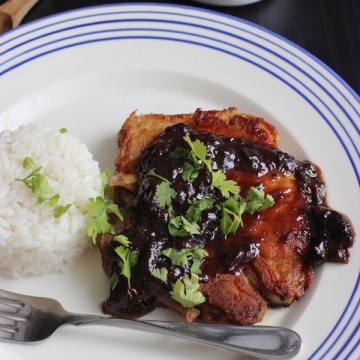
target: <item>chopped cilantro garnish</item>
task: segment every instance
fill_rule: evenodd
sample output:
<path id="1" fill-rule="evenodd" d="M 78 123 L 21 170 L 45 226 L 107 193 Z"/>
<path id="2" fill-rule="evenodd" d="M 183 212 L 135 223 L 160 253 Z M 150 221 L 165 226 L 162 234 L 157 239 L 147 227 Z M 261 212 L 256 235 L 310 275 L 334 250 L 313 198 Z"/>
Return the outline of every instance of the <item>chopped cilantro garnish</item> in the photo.
<path id="1" fill-rule="evenodd" d="M 168 225 L 168 229 L 170 233 L 172 236 L 176 236 L 185 237 L 192 234 L 200 234 L 200 230 L 199 226 L 196 222 L 192 222 L 188 221 L 185 217 L 181 215 L 182 216 L 170 216 L 169 224 Z"/>
<path id="2" fill-rule="evenodd" d="M 198 177 L 201 167 L 201 165 L 196 161 L 192 161 L 186 160 L 183 165 L 183 168 L 182 177 L 184 181 L 192 182 L 193 181 Z"/>
<path id="3" fill-rule="evenodd" d="M 87 227 L 87 231 L 88 235 L 92 237 L 94 243 L 95 243 L 97 235 L 101 233 L 109 233 L 113 234 L 114 230 L 111 224 L 108 222 L 107 207 L 105 200 L 99 196 L 95 198 L 90 198 L 86 206 L 85 212 L 93 217 L 89 222 Z"/>
<path id="4" fill-rule="evenodd" d="M 128 286 L 130 289 L 131 272 L 131 268 L 135 266 L 137 261 L 137 255 L 136 251 L 132 251 L 127 247 L 121 245 L 116 248 L 115 249 L 116 254 L 118 255 L 120 259 L 119 264 L 118 264 L 121 270 L 120 274 L 124 275 L 128 280 Z"/>
<path id="5" fill-rule="evenodd" d="M 161 208 L 169 207 L 171 204 L 172 199 L 176 197 L 176 191 L 171 188 L 170 186 L 170 182 L 166 179 L 155 172 L 155 169 L 151 169 L 147 174 L 149 176 L 153 176 L 158 178 L 162 181 L 158 187 L 157 186 L 156 193 L 157 199 L 159 204 Z"/>
<path id="6" fill-rule="evenodd" d="M 248 192 L 249 200 L 246 204 L 246 212 L 251 214 L 255 212 L 260 210 L 261 211 L 273 206 L 275 202 L 273 197 L 269 194 L 265 195 L 264 191 L 260 190 L 256 187 L 251 187 Z"/>
<path id="7" fill-rule="evenodd" d="M 203 164 L 207 167 L 209 171 L 212 171 L 211 161 L 208 159 L 206 159 L 207 154 L 207 150 L 205 144 L 198 139 L 197 139 L 193 142 L 188 135 L 184 135 L 184 139 L 189 145 L 190 146 L 192 155 L 196 158 L 202 161 Z"/>
<path id="8" fill-rule="evenodd" d="M 243 226 L 242 219 L 242 214 L 244 213 L 246 206 L 246 200 L 239 197 L 229 197 L 225 202 L 220 205 L 222 212 L 222 217 L 220 223 L 221 229 L 226 238 L 229 233 L 235 233 L 239 226 Z"/>
<path id="9" fill-rule="evenodd" d="M 108 297 L 109 297 L 112 290 L 114 290 L 118 283 L 118 276 L 116 272 L 114 272 L 110 278 L 109 281 L 109 286 Z"/>
<path id="10" fill-rule="evenodd" d="M 88 236 L 92 237 L 94 244 L 98 235 L 102 233 L 107 233 L 114 234 L 115 232 L 114 227 L 108 222 L 110 213 L 114 213 L 120 220 L 124 220 L 117 205 L 110 203 L 106 196 L 106 192 L 108 188 L 107 180 L 110 173 L 109 168 L 101 174 L 102 187 L 100 193 L 103 193 L 95 198 L 89 198 L 85 208 L 85 213 L 89 214 L 92 218 L 89 222 L 87 228 L 87 232 Z"/>
<path id="11" fill-rule="evenodd" d="M 183 165 L 182 177 L 184 181 L 191 182 L 196 179 L 203 164 L 211 173 L 212 179 L 211 186 L 218 189 L 226 200 L 216 206 L 221 210 L 222 214 L 220 221 L 220 227 L 226 238 L 230 233 L 235 233 L 239 226 L 243 226 L 242 215 L 244 212 L 252 214 L 253 212 L 266 209 L 274 204 L 274 198 L 270 195 L 265 195 L 263 191 L 253 187 L 249 188 L 248 199 L 244 199 L 240 197 L 240 187 L 234 180 L 228 179 L 224 173 L 220 170 L 214 171 L 211 166 L 211 161 L 206 158 L 207 154 L 206 145 L 198 139 L 193 142 L 187 134 L 182 138 L 190 147 L 190 152 L 179 146 L 169 155 L 176 159 L 185 158 Z M 163 181 L 156 189 L 156 194 L 159 204 L 163 208 L 168 207 L 169 213 L 168 231 L 173 236 L 187 237 L 185 236 L 200 234 L 200 228 L 198 222 L 201 221 L 201 215 L 203 210 L 212 208 L 217 200 L 210 198 L 204 198 L 200 200 L 189 200 L 189 206 L 185 215 L 181 215 L 175 216 L 172 211 L 172 201 L 177 195 L 174 189 L 172 189 L 169 181 L 159 175 L 153 169 L 148 172 L 148 176 L 154 176 Z"/>
<path id="12" fill-rule="evenodd" d="M 173 299 L 178 302 L 185 308 L 190 308 L 200 304 L 206 301 L 206 299 L 203 295 L 199 290 L 200 285 L 198 278 L 196 274 L 191 274 L 191 278 L 187 275 L 184 276 L 183 280 L 177 279 L 176 283 L 175 283 L 172 291 L 170 291 L 170 294 Z"/>
<path id="13" fill-rule="evenodd" d="M 67 129 L 66 128 L 62 128 L 58 130 L 60 131 L 58 132 L 63 133 L 67 133 Z"/>
<path id="14" fill-rule="evenodd" d="M 128 239 L 125 235 L 119 234 L 121 235 L 116 235 L 113 240 L 124 246 L 128 247 L 130 245 L 130 241 Z"/>
<path id="15" fill-rule="evenodd" d="M 196 274 L 201 274 L 200 264 L 204 257 L 209 256 L 206 250 L 199 246 L 197 246 L 193 248 L 188 248 L 177 250 L 179 249 L 169 248 L 164 250 L 159 254 L 165 256 L 170 259 L 172 264 L 176 266 L 184 265 L 185 266 L 189 266 L 191 260 L 192 264 L 190 268 L 190 272 Z"/>
<path id="16" fill-rule="evenodd" d="M 61 205 L 54 207 L 53 212 L 54 217 L 57 218 L 61 216 L 68 211 L 68 210 L 71 206 L 71 204 L 64 205 L 66 206 Z"/>
<path id="17" fill-rule="evenodd" d="M 50 194 L 51 190 L 49 183 L 45 174 L 40 172 L 43 167 L 39 166 L 30 173 L 29 175 L 22 179 L 14 179 L 21 182 L 31 190 L 34 195 L 37 195 L 39 204 L 43 203 L 47 201 L 49 206 L 52 207 L 57 204 L 60 198 L 60 194 L 56 194 L 49 198 L 47 196 Z M 67 212 L 71 205 L 72 204 L 68 204 L 64 206 L 60 205 L 53 208 L 53 214 L 56 219 Z M 26 157 L 23 161 L 23 169 L 31 169 L 35 164 L 34 160 L 30 157 Z"/>
<path id="18" fill-rule="evenodd" d="M 115 236 L 114 236 L 113 240 L 121 245 L 117 246 L 114 250 L 117 255 L 118 255 L 119 259 L 118 266 L 120 270 L 120 275 L 126 276 L 128 283 L 128 288 L 130 288 L 131 272 L 131 268 L 135 266 L 137 262 L 137 255 L 136 251 L 128 249 L 131 243 L 125 235 L 120 234 Z M 119 278 L 116 271 L 112 275 L 109 280 L 109 290 L 108 297 L 111 292 L 118 284 Z"/>
<path id="19" fill-rule="evenodd" d="M 159 279 L 163 282 L 165 282 L 167 280 L 168 270 L 166 268 L 162 267 L 163 268 L 155 268 L 155 269 L 151 271 L 151 273 L 154 277 Z"/>
<path id="20" fill-rule="evenodd" d="M 59 194 L 55 194 L 55 195 L 48 199 L 48 202 L 49 206 L 53 206 L 57 204 L 60 198 L 60 195 Z"/>
<path id="21" fill-rule="evenodd" d="M 164 208 L 170 206 L 171 204 L 172 199 L 176 197 L 176 191 L 171 188 L 168 182 L 163 181 L 157 188 L 156 193 L 156 194 L 160 207 Z"/>
<path id="22" fill-rule="evenodd" d="M 87 230 L 88 236 L 92 237 L 94 244 L 98 235 L 102 233 L 107 233 L 114 234 L 115 231 L 113 227 L 109 222 L 109 213 L 112 211 L 118 216 L 120 220 L 124 220 L 116 205 L 114 204 L 109 204 L 106 199 L 100 196 L 89 199 L 85 209 L 85 213 L 89 214 L 93 218 L 88 222 Z"/>
<path id="23" fill-rule="evenodd" d="M 183 148 L 178 146 L 177 146 L 175 150 L 170 153 L 170 156 L 175 159 L 184 158 L 186 158 L 187 157 L 189 152 Z"/>
<path id="24" fill-rule="evenodd" d="M 239 193 L 240 189 L 240 188 L 236 183 L 235 181 L 227 179 L 224 173 L 220 170 L 217 171 L 212 173 L 212 186 L 213 186 L 219 189 L 224 197 L 229 198 L 230 194 L 234 194 L 235 195 Z"/>
<path id="25" fill-rule="evenodd" d="M 200 171 L 202 165 L 198 158 L 195 156 L 194 151 L 190 151 L 186 150 L 183 148 L 178 146 L 170 155 L 173 158 L 177 159 L 182 158 L 186 158 L 186 159 L 183 165 L 182 177 L 184 181 L 192 182 L 196 179 Z M 192 144 L 190 138 L 187 138 L 191 143 Z M 185 136 L 184 139 L 185 141 Z M 205 150 L 206 152 L 206 147 Z"/>
<path id="26" fill-rule="evenodd" d="M 29 175 L 22 179 L 14 179 L 21 182 L 24 184 L 36 195 L 43 198 L 50 192 L 50 187 L 46 177 L 43 173 L 40 172 L 42 168 L 41 166 L 33 170 Z M 23 165 L 28 166 L 33 165 L 33 162 L 31 165 L 31 158 L 27 158 L 24 160 Z M 28 160 L 25 162 L 26 159 Z"/>
<path id="27" fill-rule="evenodd" d="M 31 169 L 34 165 L 34 160 L 30 157 L 26 157 L 23 161 L 23 168 L 26 169 Z"/>
<path id="28" fill-rule="evenodd" d="M 239 226 L 243 226 L 242 217 L 242 213 L 248 213 L 252 214 L 256 211 L 264 210 L 274 205 L 274 198 L 270 195 L 265 195 L 264 191 L 259 189 L 255 187 L 250 187 L 248 193 L 249 199 L 244 199 L 239 196 L 230 197 L 224 202 L 219 206 L 222 211 L 222 217 L 220 221 L 221 229 L 226 238 L 229 233 L 235 233 Z"/>
<path id="29" fill-rule="evenodd" d="M 147 175 L 150 176 L 156 177 L 165 182 L 169 183 L 169 181 L 165 178 L 159 175 L 155 172 L 155 169 L 152 169 L 148 171 Z"/>
<path id="30" fill-rule="evenodd" d="M 203 210 L 209 209 L 213 207 L 215 200 L 216 199 L 208 198 L 203 198 L 200 200 L 190 200 L 189 203 L 190 205 L 186 213 L 186 218 L 191 222 L 196 222 L 201 220 L 201 214 Z"/>

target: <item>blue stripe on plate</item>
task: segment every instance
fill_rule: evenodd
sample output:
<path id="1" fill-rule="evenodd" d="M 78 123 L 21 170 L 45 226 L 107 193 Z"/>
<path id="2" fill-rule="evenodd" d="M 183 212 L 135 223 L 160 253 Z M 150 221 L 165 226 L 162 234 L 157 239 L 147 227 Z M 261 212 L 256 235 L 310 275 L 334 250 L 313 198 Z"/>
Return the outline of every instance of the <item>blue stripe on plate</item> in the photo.
<path id="1" fill-rule="evenodd" d="M 359 169 L 352 155 L 353 150 L 359 158 L 358 140 L 352 131 L 360 134 L 358 119 L 354 119 L 341 103 L 345 102 L 359 117 L 359 96 L 336 74 L 317 59 L 293 43 L 267 30 L 243 20 L 207 10 L 202 10 L 185 6 L 149 4 L 137 4 L 135 11 L 128 10 L 129 4 L 101 6 L 73 11 L 63 15 L 55 15 L 46 19 L 54 22 L 44 25 L 44 21 L 40 20 L 9 33 L 8 37 L 0 38 L 0 43 L 10 46 L 1 54 L 16 53 L 13 57 L 0 64 L 0 76 L 13 69 L 37 58 L 63 49 L 99 41 L 138 39 L 145 40 L 178 41 L 206 47 L 216 51 L 220 51 L 248 62 L 271 74 L 302 96 L 321 116 L 337 137 L 349 159 L 360 184 Z M 353 293 L 336 325 L 312 355 L 310 359 L 323 359 L 331 354 L 350 358 L 356 351 L 359 344 L 358 335 L 359 324 L 356 319 L 359 314 L 359 277 Z M 70 43 L 32 55 L 33 51 L 64 40 L 54 40 L 50 37 L 63 31 L 88 26 L 94 28 L 98 25 L 125 22 L 130 23 L 180 25 L 187 29 L 183 31 L 167 29 L 151 29 L 143 26 L 132 29 L 91 31 L 84 34 L 67 37 Z M 309 87 L 279 65 L 236 43 L 244 42 L 268 52 L 280 61 L 289 65 L 308 79 L 314 86 Z M 147 15 L 151 14 L 155 17 L 150 19 L 137 18 L 94 21 L 98 16 Z M 22 53 L 21 47 L 40 38 L 49 40 L 49 41 Z M 118 35 L 99 39 L 80 39 L 85 36 L 102 34 L 117 31 Z M 227 37 L 230 39 L 225 41 L 200 34 L 204 30 Z M 304 68 L 277 52 L 275 48 L 285 51 L 289 56 L 304 64 Z M 329 119 L 314 102 L 319 101 L 335 120 Z M 185 40 L 173 37 L 175 34 L 195 36 L 196 40 Z M 333 101 L 330 105 L 315 91 L 316 87 Z M 139 36 L 121 36 L 122 31 L 139 31 Z M 265 62 L 267 66 L 262 65 L 244 55 L 239 55 L 239 51 Z M 210 22 L 214 27 L 189 22 L 189 20 Z M 145 36 L 148 30 L 167 35 L 157 36 Z M 346 135 L 345 139 L 337 130 L 335 125 L 339 125 Z M 174 15 L 185 20 L 177 21 L 166 19 Z M 80 20 L 88 20 L 84 25 L 71 24 Z M 314 75 L 304 70 L 307 65 L 316 74 Z M 291 82 L 280 76 L 278 72 L 291 78 Z M 342 112 L 341 120 L 335 113 L 335 109 Z M 259 42 L 250 39 L 246 35 L 256 36 Z M 53 30 L 53 25 L 63 25 L 61 29 Z M 218 29 L 219 25 L 230 29 L 225 31 Z M 303 94 L 302 87 L 309 92 L 311 96 Z M 338 89 L 342 87 L 346 89 L 347 95 Z M 326 87 L 318 80 L 315 75 L 326 83 Z M 232 47 L 232 52 L 220 46 Z M 348 148 L 347 141 L 351 141 L 352 149 Z M 34 35 L 30 41 L 24 37 Z M 345 330 L 351 334 L 344 336 Z M 237 25 L 229 24 L 229 20 Z M 215 42 L 217 46 L 209 44 Z M 186 12 L 181 14 L 180 9 Z M 266 46 L 260 43 L 267 42 Z M 20 50 L 18 55 L 15 50 Z M 130 9 L 135 7 L 130 5 Z"/>
<path id="2" fill-rule="evenodd" d="M 313 354 L 309 359 L 310 360 L 315 359 L 315 355 L 319 355 L 321 360 L 334 359 L 340 359 L 345 358 L 344 352 L 347 351 L 352 352 L 356 349 L 351 349 L 351 341 L 354 340 L 359 339 L 359 334 L 357 330 L 359 327 L 359 320 L 356 324 L 356 315 L 359 311 L 359 306 L 360 302 L 359 298 L 360 292 L 360 275 L 359 275 L 353 292 L 345 308 L 345 309 L 334 328 L 329 334 L 321 345 Z M 339 338 L 342 336 L 345 330 L 352 329 L 352 325 L 354 328 L 348 338 L 344 339 Z M 337 344 L 339 347 L 340 340 L 342 340 L 343 344 L 338 351 L 334 354 L 337 349 L 333 349 Z M 322 354 L 320 356 L 321 350 Z M 326 343 L 327 347 L 325 348 Z"/>
<path id="3" fill-rule="evenodd" d="M 187 28 L 198 28 L 202 30 L 209 30 L 216 34 L 226 35 L 230 37 L 229 41 L 221 41 L 214 37 L 204 36 L 193 32 L 158 29 L 141 27 L 135 28 L 113 29 L 98 31 L 91 31 L 84 34 L 76 35 L 54 41 L 43 43 L 9 59 L 1 64 L 5 66 L 7 62 L 13 61 L 18 57 L 47 46 L 65 40 L 74 40 L 71 44 L 51 50 L 51 52 L 58 51 L 67 47 L 84 45 L 97 40 L 91 40 L 77 41 L 75 40 L 87 35 L 105 34 L 106 32 L 143 31 L 146 35 L 147 31 L 159 32 L 168 34 L 189 35 L 195 36 L 203 41 L 215 41 L 220 45 L 233 47 L 236 50 L 240 50 L 270 64 L 273 68 L 292 78 L 296 82 L 306 88 L 312 95 L 317 100 L 326 108 L 336 120 L 346 134 L 359 158 L 360 156 L 360 151 L 344 125 L 344 119 L 339 119 L 324 100 L 313 90 L 298 79 L 290 72 L 285 70 L 279 65 L 243 47 L 239 47 L 231 40 L 236 39 L 267 51 L 282 61 L 290 65 L 305 76 L 310 77 L 307 72 L 303 71 L 299 66 L 291 62 L 283 56 L 279 56 L 275 51 L 270 50 L 254 41 L 250 41 L 245 37 L 236 35 L 208 27 L 177 21 L 171 21 L 157 20 L 134 18 L 136 19 L 117 20 L 92 22 L 84 24 L 70 26 L 34 38 L 34 39 L 46 38 L 50 35 L 54 35 L 66 30 L 72 30 L 90 25 L 93 26 L 115 23 L 161 23 L 181 25 Z M 282 82 L 284 82 L 306 100 L 322 117 L 337 137 L 343 148 L 347 154 L 358 179 L 358 183 L 360 183 L 360 175 L 349 150 L 342 138 L 326 115 L 304 93 L 282 77 L 276 74 L 275 71 L 261 65 L 256 61 L 251 61 L 246 57 L 234 52 L 223 49 L 217 46 L 212 46 L 204 42 L 175 39 L 170 36 L 150 36 L 142 35 L 130 37 L 118 35 L 106 38 L 102 38 L 96 41 L 102 41 L 126 39 L 132 38 L 160 40 L 166 40 L 186 42 L 200 46 L 203 46 L 235 56 L 251 63 L 270 73 Z M 317 81 L 311 77 L 312 83 L 317 85 L 322 90 L 331 98 L 346 116 L 353 126 L 355 122 L 329 91 L 328 91 Z M 49 51 L 39 54 L 34 57 L 30 56 L 15 65 L 11 66 L 0 72 L 0 75 L 40 56 L 47 55 Z M 114 17 L 114 12 L 110 14 Z M 359 129 L 355 127 L 359 134 Z M 4 52 L 3 54 L 11 50 L 11 49 Z M 87 17 L 81 17 L 82 20 Z"/>
<path id="4" fill-rule="evenodd" d="M 252 23 L 225 14 L 221 14 L 221 18 L 215 20 L 199 15 L 179 14 L 167 11 L 148 11 L 138 10 L 136 11 L 116 11 L 83 15 L 75 18 L 77 20 L 94 18 L 109 15 L 113 16 L 115 14 L 121 15 L 130 14 L 151 14 L 164 16 L 171 15 L 180 15 L 185 18 L 200 20 L 212 21 L 214 24 L 227 26 L 232 31 L 219 31 L 230 36 L 244 40 L 235 35 L 234 31 L 240 30 L 245 33 L 257 36 L 258 38 L 266 41 L 272 45 L 278 47 L 294 56 L 293 49 L 295 48 L 301 53 L 313 59 L 321 68 L 325 68 L 329 72 L 351 92 L 355 98 L 360 98 L 340 77 L 324 64 L 310 54 L 306 52 L 294 43 Z M 353 109 L 359 116 L 359 112 L 342 92 L 338 91 L 334 83 L 316 69 L 313 65 L 309 63 L 305 63 L 321 76 L 327 83 L 331 87 L 337 91 L 337 95 L 341 96 Z M 244 24 L 252 28 L 256 28 L 261 32 L 269 36 L 262 36 L 262 34 L 255 34 L 254 32 L 232 25 L 224 21 L 227 18 L 237 22 L 237 23 Z M 200 26 L 196 23 L 178 22 L 168 20 L 154 19 L 152 21 L 171 23 L 180 23 L 192 26 L 198 26 L 204 29 L 208 29 L 214 31 L 218 31 L 215 27 L 210 27 Z M 37 28 L 42 30 L 54 24 L 56 25 L 74 20 L 74 18 L 70 18 L 62 21 L 56 21 L 49 25 Z M 100 23 L 115 22 L 118 20 L 110 20 L 100 22 L 92 21 L 80 26 L 95 25 Z M 121 22 L 132 21 L 147 21 L 146 19 L 138 18 L 140 19 L 122 19 Z M 207 13 L 218 16 L 219 14 L 215 13 L 210 10 L 201 10 L 200 13 Z M 284 43 L 288 46 L 282 46 L 282 43 L 271 41 L 270 35 Z M 316 79 L 312 78 L 314 82 L 330 95 L 326 88 L 316 81 Z M 168 5 L 171 7 L 196 10 L 186 6 L 176 6 Z M 342 109 L 346 113 L 345 109 L 341 106 L 336 97 L 331 97 Z M 264 48 L 268 51 L 280 57 L 280 56 L 269 48 Z M 353 123 L 359 133 L 360 131 L 358 126 L 354 121 Z M 115 7 L 112 5 L 98 7 L 100 8 Z M 292 63 L 298 70 L 302 71 L 301 68 Z M 70 13 L 82 12 L 82 10 L 77 10 Z M 120 7 L 126 6 L 126 4 L 119 4 Z M 284 61 L 288 61 L 285 57 L 281 57 Z M 55 19 L 59 16 L 54 15 Z M 147 6 L 150 4 L 141 4 Z M 21 46 L 21 43 L 15 46 Z M 351 116 L 349 119 L 352 121 Z M 299 59 L 303 62 L 303 59 Z"/>

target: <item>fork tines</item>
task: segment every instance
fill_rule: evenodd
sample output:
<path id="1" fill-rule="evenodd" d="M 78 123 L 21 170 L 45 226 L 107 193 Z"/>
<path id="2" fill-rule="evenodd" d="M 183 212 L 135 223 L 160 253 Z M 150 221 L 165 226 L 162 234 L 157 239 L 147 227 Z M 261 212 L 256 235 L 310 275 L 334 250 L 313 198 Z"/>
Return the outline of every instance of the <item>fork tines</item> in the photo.
<path id="1" fill-rule="evenodd" d="M 19 299 L 14 299 L 11 293 L 5 292 L 7 291 L 0 290 L 0 338 L 7 340 L 12 340 L 24 325 L 24 322 L 28 321 L 29 317 L 28 311 L 24 311 L 25 303 Z"/>

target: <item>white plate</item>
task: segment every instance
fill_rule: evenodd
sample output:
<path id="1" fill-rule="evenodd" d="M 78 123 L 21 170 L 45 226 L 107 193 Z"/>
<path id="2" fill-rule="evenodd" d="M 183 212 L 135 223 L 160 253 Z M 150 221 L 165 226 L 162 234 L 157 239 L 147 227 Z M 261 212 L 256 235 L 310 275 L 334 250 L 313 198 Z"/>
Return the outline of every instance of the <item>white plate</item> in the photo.
<path id="1" fill-rule="evenodd" d="M 295 45 L 266 30 L 247 22 L 214 12 L 188 7 L 151 4 L 124 4 L 83 9 L 53 16 L 19 28 L 0 37 L 0 129 L 13 128 L 25 123 L 49 123 L 59 128 L 65 127 L 87 144 L 102 168 L 111 167 L 115 153 L 115 135 L 124 120 L 132 111 L 169 113 L 192 112 L 197 108 L 214 109 L 237 106 L 239 110 L 264 117 L 278 127 L 281 137 L 281 148 L 302 159 L 310 159 L 322 168 L 328 187 L 328 200 L 331 206 L 349 215 L 356 231 L 360 233 L 359 190 L 360 106 L 358 97 L 338 76 L 316 59 Z M 349 265 L 327 264 L 317 269 L 314 284 L 304 298 L 287 309 L 269 310 L 262 323 L 290 327 L 301 334 L 305 345 L 297 359 L 354 359 L 359 357 L 359 269 L 360 247 L 358 241 L 352 251 Z M 240 359 L 236 354 L 171 338 L 119 329 L 90 327 L 79 329 L 67 327 L 46 342 L 32 346 L 0 343 L 0 357 L 7 360 L 20 359 L 108 358 L 185 359 Z M 106 286 L 99 259 L 96 253 L 65 273 L 18 280 L 0 278 L 1 287 L 9 290 L 58 298 L 68 310 L 99 313 L 99 304 L 105 298 Z M 178 318 L 171 312 L 158 309 L 147 318 Z"/>

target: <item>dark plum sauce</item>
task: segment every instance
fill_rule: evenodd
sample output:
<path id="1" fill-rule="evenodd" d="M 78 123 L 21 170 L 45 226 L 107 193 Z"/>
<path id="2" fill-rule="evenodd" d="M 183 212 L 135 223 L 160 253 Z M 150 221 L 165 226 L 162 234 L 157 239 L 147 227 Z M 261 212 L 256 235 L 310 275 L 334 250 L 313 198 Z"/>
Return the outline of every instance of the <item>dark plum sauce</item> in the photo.
<path id="1" fill-rule="evenodd" d="M 156 196 L 156 190 L 161 180 L 156 177 L 147 175 L 150 170 L 155 169 L 156 173 L 169 181 L 176 194 L 172 204 L 175 215 L 185 214 L 188 208 L 189 200 L 199 200 L 206 197 L 222 201 L 222 196 L 219 190 L 211 186 L 211 174 L 205 166 L 201 168 L 198 176 L 191 182 L 182 180 L 183 165 L 184 161 L 171 155 L 177 147 L 189 148 L 183 137 L 188 134 L 192 140 L 198 139 L 206 145 L 208 157 L 211 161 L 213 170 L 219 170 L 235 179 L 242 174 L 258 179 L 251 186 L 262 186 L 262 177 L 274 171 L 285 176 L 293 176 L 297 187 L 307 205 L 304 211 L 310 222 L 306 230 L 307 247 L 299 253 L 304 262 L 310 266 L 316 266 L 327 261 L 345 263 L 349 262 L 349 249 L 352 245 L 355 237 L 350 223 L 345 216 L 329 208 L 326 202 L 326 188 L 318 167 L 307 160 L 302 162 L 272 146 L 248 141 L 247 139 L 219 136 L 206 132 L 198 132 L 183 124 L 177 124 L 166 129 L 159 139 L 147 148 L 141 160 L 138 171 L 138 189 L 134 204 L 134 213 L 137 217 L 136 224 L 130 229 L 123 232 L 131 242 L 130 249 L 137 252 L 137 262 L 131 273 L 131 285 L 129 289 L 127 279 L 120 275 L 118 283 L 103 306 L 104 312 L 121 317 L 137 317 L 147 313 L 156 307 L 156 298 L 159 294 L 168 295 L 177 279 L 189 273 L 188 266 L 173 266 L 168 258 L 157 255 L 166 248 L 184 249 L 201 246 L 210 254 L 201 264 L 200 282 L 204 282 L 220 274 L 233 273 L 239 270 L 243 264 L 251 262 L 259 253 L 260 239 L 249 234 L 237 238 L 230 236 L 226 239 L 221 230 L 219 221 L 220 215 L 218 206 L 203 211 L 199 222 L 200 234 L 178 237 L 171 236 L 168 231 L 169 211 L 165 208 L 160 206 Z M 152 276 L 151 271 L 156 268 L 166 268 L 168 272 L 167 280 L 163 282 Z M 114 252 L 110 273 L 119 271 L 117 266 L 119 259 Z M 275 201 L 281 197 L 274 190 L 273 194 Z M 118 244 L 114 242 L 114 249 Z"/>

